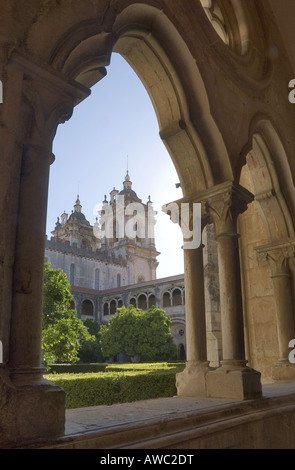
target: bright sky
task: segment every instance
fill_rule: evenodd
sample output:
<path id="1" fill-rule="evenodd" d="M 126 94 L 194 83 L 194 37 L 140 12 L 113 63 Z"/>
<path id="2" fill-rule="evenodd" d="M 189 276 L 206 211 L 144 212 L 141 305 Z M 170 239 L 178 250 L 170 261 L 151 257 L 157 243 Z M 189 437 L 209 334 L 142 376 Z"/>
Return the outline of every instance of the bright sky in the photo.
<path id="1" fill-rule="evenodd" d="M 128 167 L 133 189 L 144 204 L 150 195 L 154 209 L 158 212 L 156 229 L 156 249 L 162 253 L 158 258 L 159 263 L 157 278 L 183 273 L 183 262 L 182 237 L 180 228 L 171 222 L 168 216 L 161 211 L 161 206 L 182 197 L 182 189 L 174 187 L 179 180 L 171 159 L 159 136 L 159 130 L 155 112 L 149 97 L 143 85 L 133 70 L 120 55 L 113 53 L 107 76 L 92 88 L 92 94 L 75 109 L 72 118 L 67 122 L 59 126 L 54 142 L 53 150 L 56 160 L 51 167 L 47 219 L 47 235 L 49 239 L 57 219 L 64 211 L 70 215 L 78 193 L 79 194 L 83 212 L 89 222 L 94 225 L 97 207 L 103 200 L 106 193 L 108 201 L 110 192 L 114 187 L 120 191 L 126 174 L 128 157 Z"/>

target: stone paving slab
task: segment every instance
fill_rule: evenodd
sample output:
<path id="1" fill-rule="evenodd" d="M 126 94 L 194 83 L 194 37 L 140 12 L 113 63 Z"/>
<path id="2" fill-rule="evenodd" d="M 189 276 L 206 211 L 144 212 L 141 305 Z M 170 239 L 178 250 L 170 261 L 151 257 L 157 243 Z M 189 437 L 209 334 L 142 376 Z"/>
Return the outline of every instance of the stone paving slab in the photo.
<path id="1" fill-rule="evenodd" d="M 260 428 L 277 416 L 282 416 L 282 420 L 273 427 L 285 426 L 290 427 L 295 419 L 295 382 L 263 385 L 263 398 L 242 401 L 238 400 L 177 397 L 152 399 L 130 403 L 90 407 L 66 410 L 66 420 L 65 433 L 57 438 L 41 443 L 36 443 L 29 448 L 56 449 L 155 449 L 180 448 L 187 443 L 193 442 L 195 446 L 205 438 L 209 443 L 212 436 L 225 432 L 231 434 L 231 445 L 244 446 L 244 432 L 234 434 L 240 429 L 252 426 L 253 422 L 257 421 L 257 428 L 248 432 L 248 436 L 256 432 L 259 441 L 261 433 Z M 287 417 L 286 423 L 283 416 Z"/>

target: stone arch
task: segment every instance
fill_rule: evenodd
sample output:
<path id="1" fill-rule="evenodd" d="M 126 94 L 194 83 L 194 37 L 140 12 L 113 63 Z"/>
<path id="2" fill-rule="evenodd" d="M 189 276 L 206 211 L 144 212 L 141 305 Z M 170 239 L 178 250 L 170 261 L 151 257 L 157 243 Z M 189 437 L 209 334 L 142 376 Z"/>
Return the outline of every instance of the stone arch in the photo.
<path id="1" fill-rule="evenodd" d="M 112 299 L 110 302 L 110 315 L 114 315 L 116 313 L 117 309 L 117 303 L 115 299 Z"/>
<path id="2" fill-rule="evenodd" d="M 147 308 L 147 298 L 146 294 L 142 293 L 138 296 L 138 308 L 143 309 L 141 310 L 146 310 Z"/>
<path id="3" fill-rule="evenodd" d="M 294 187 L 287 155 L 279 135 L 271 121 L 265 117 L 259 117 L 255 119 L 251 132 L 251 147 L 245 150 L 245 164 L 241 172 L 241 184 L 254 194 L 254 200 L 249 206 L 248 211 L 239 217 L 239 225 L 241 236 L 241 242 L 240 246 L 243 269 L 242 279 L 244 295 L 244 311 L 246 324 L 255 326 L 246 329 L 246 347 L 248 360 L 254 367 L 262 372 L 265 379 L 273 380 L 276 361 L 279 357 L 282 365 L 286 357 L 286 346 L 289 342 L 286 338 L 294 332 L 294 308 L 293 304 L 294 288 L 294 273 L 292 273 L 294 229 L 292 205 L 294 200 Z M 268 346 L 261 362 L 259 353 L 262 343 Z M 259 305 L 259 316 L 256 310 Z M 255 335 L 251 331 L 255 327 Z"/>
<path id="4" fill-rule="evenodd" d="M 105 302 L 103 306 L 103 314 L 104 316 L 108 316 L 110 313 L 110 307 L 108 302 Z"/>
<path id="5" fill-rule="evenodd" d="M 171 305 L 171 296 L 169 292 L 167 291 L 163 293 L 163 308 L 168 307 L 172 306 Z"/>
<path id="6" fill-rule="evenodd" d="M 155 294 L 151 293 L 150 295 L 149 293 L 148 300 L 148 308 L 150 308 L 154 306 L 156 306 L 156 298 Z"/>
<path id="7" fill-rule="evenodd" d="M 93 302 L 89 299 L 85 299 L 82 301 L 81 308 L 81 314 L 85 316 L 94 316 L 94 307 Z"/>
<path id="8" fill-rule="evenodd" d="M 135 306 L 133 307 L 137 308 L 137 299 L 135 297 L 131 297 L 129 301 L 129 304 Z"/>
<path id="9" fill-rule="evenodd" d="M 177 287 L 173 289 L 172 294 L 172 305 L 175 306 L 182 305 L 183 303 L 182 296 L 182 292 L 180 288 Z"/>
<path id="10" fill-rule="evenodd" d="M 184 196 L 208 188 L 216 182 L 232 179 L 232 171 L 227 151 L 220 132 L 211 114 L 206 88 L 195 60 L 177 30 L 163 12 L 152 6 L 140 4 L 132 4 L 123 9 L 117 16 L 108 35 L 98 35 L 92 21 L 84 25 L 86 37 L 81 38 L 81 28 L 72 29 L 55 48 L 50 59 L 51 64 L 68 77 L 89 87 L 106 75 L 105 67 L 110 63 L 112 51 L 120 53 L 136 72 L 144 85 L 151 99 L 158 119 L 160 135 L 172 159 L 179 177 Z M 185 89 L 190 90 L 190 96 L 186 94 Z"/>
<path id="11" fill-rule="evenodd" d="M 291 214 L 293 210 L 289 210 L 288 203 L 290 200 L 291 209 L 293 209 L 294 193 L 294 185 L 286 153 L 279 136 L 275 129 L 269 120 L 265 119 L 260 119 L 253 131 L 251 148 L 246 157 L 246 163 L 250 178 L 251 190 L 260 209 L 268 235 L 269 242 L 294 236 L 294 226 Z"/>
<path id="12" fill-rule="evenodd" d="M 138 74 L 149 92 L 158 117 L 161 136 L 167 147 L 177 170 L 185 197 L 223 182 L 233 181 L 233 174 L 223 137 L 212 116 L 211 110 L 224 113 L 223 107 L 209 102 L 206 88 L 196 60 L 192 55 L 187 44 L 192 40 L 198 39 L 197 34 L 188 35 L 186 44 L 179 32 L 182 26 L 181 20 L 176 28 L 162 10 L 141 3 L 127 6 L 113 2 L 109 2 L 105 13 L 100 11 L 103 2 L 95 1 L 86 3 L 96 11 L 96 16 L 87 15 L 87 8 L 77 9 L 71 17 L 79 16 L 79 22 L 71 25 L 64 9 L 61 16 L 67 26 L 59 24 L 54 30 L 54 37 L 60 37 L 59 43 L 52 46 L 43 35 L 35 35 L 36 47 L 32 47 L 34 36 L 29 30 L 49 31 L 54 24 L 41 10 L 28 30 L 26 38 L 17 44 L 27 52 L 22 56 L 14 54 L 11 69 L 17 69 L 17 79 L 18 101 L 24 96 L 21 113 L 15 114 L 18 125 L 23 133 L 25 145 L 22 156 L 22 169 L 19 187 L 16 192 L 14 211 L 19 215 L 17 230 L 13 228 L 16 238 L 13 242 L 16 252 L 13 276 L 13 294 L 15 298 L 11 314 L 10 337 L 10 352 L 6 346 L 4 354 L 9 357 L 11 375 L 15 381 L 23 384 L 25 379 L 36 384 L 42 373 L 39 368 L 40 348 L 40 315 L 44 246 L 44 220 L 40 216 L 45 215 L 49 160 L 52 161 L 51 146 L 54 133 L 58 124 L 70 116 L 73 106 L 90 94 L 88 88 L 103 77 L 113 50 L 122 54 Z M 229 361 L 244 361 L 241 344 L 242 328 L 235 323 L 228 336 L 233 338 L 228 347 L 233 346 L 238 354 L 227 356 Z M 210 61 L 209 71 L 220 71 L 218 49 L 210 44 L 213 54 L 205 52 L 204 57 Z M 189 360 L 204 360 L 202 341 L 191 349 Z M 61 418 L 57 426 L 49 431 L 60 435 L 63 425 Z M 44 46 L 47 50 L 52 49 L 50 62 L 40 50 Z M 25 327 L 30 314 L 31 332 Z M 195 258 L 189 267 L 197 264 L 200 260 Z M 225 69 L 230 82 L 231 69 Z M 224 270 L 228 273 L 229 263 L 224 263 Z M 32 213 L 31 208 L 38 199 L 38 204 Z M 201 8 L 199 2 L 195 2 L 197 11 Z M 24 78 L 20 91 L 21 74 L 20 69 Z M 101 13 L 102 21 L 98 24 L 97 19 Z M 51 410 L 51 406 L 43 406 L 44 410 Z M 32 97 L 32 84 L 36 93 Z M 13 177 L 20 174 L 19 167 Z M 212 205 L 216 202 L 211 193 Z M 187 288 L 187 300 L 191 293 Z M 231 260 L 238 254 L 234 251 Z M 205 40 L 201 46 L 206 49 Z M 237 296 L 232 295 L 234 302 Z M 25 314 L 19 315 L 20 310 Z"/>

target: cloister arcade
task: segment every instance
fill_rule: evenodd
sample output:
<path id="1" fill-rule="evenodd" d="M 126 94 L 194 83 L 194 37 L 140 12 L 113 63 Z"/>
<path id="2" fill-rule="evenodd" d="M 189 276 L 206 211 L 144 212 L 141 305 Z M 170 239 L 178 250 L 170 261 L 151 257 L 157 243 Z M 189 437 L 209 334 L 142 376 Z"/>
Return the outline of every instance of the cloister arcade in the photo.
<path id="1" fill-rule="evenodd" d="M 0 105 L 1 164 L 0 207 L 2 226 L 0 238 L 0 337 L 3 344 L 3 362 L 0 369 L 0 393 L 1 441 L 10 445 L 58 436 L 65 431 L 65 399 L 63 390 L 44 379 L 44 371 L 40 364 L 42 290 L 46 215 L 49 169 L 54 160 L 52 145 L 57 126 L 71 117 L 74 107 L 89 96 L 92 85 L 105 78 L 113 51 L 120 53 L 134 69 L 148 91 L 158 119 L 160 135 L 176 168 L 184 197 L 175 203 L 199 203 L 202 207 L 202 228 L 214 223 L 217 243 L 222 335 L 222 358 L 220 367 L 212 371 L 207 359 L 203 247 L 184 250 L 186 323 L 186 369 L 176 377 L 177 397 L 196 397 L 204 399 L 262 400 L 264 382 L 295 380 L 295 366 L 288 361 L 289 341 L 295 337 L 294 304 L 294 211 L 295 199 L 294 174 L 294 131 L 295 109 L 288 101 L 288 83 L 295 71 L 294 59 L 281 20 L 289 21 L 271 0 L 143 0 L 85 0 L 40 2 L 29 0 L 25 2 L 7 2 L 3 7 L 0 64 L 0 76 L 3 83 L 3 101 Z M 182 293 L 173 291 L 165 295 L 165 302 L 180 301 Z M 134 300 L 140 304 L 150 300 L 139 296 Z"/>

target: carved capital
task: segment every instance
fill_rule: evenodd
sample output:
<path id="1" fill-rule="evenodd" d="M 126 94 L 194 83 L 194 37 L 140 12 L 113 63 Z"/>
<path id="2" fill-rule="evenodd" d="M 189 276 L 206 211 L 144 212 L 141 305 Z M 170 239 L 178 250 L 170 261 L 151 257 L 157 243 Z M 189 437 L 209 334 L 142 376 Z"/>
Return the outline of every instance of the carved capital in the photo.
<path id="1" fill-rule="evenodd" d="M 181 217 L 181 212 L 189 210 L 189 219 L 191 224 L 193 217 L 193 207 L 194 203 L 201 203 L 201 218 L 202 230 L 208 223 L 215 222 L 217 236 L 225 234 L 236 236 L 236 223 L 238 215 L 244 212 L 247 208 L 248 204 L 254 200 L 254 196 L 244 188 L 229 181 L 213 187 L 209 189 L 178 200 L 164 206 L 163 207 L 164 212 L 170 213 L 171 220 L 175 223 L 180 223 Z"/>
<path id="2" fill-rule="evenodd" d="M 208 191 L 206 199 L 206 208 L 211 218 L 215 224 L 217 236 L 222 234 L 235 235 L 236 233 L 236 224 L 238 215 L 246 211 L 248 204 L 253 201 L 254 197 L 252 194 L 240 185 L 236 185 L 231 182 L 227 182 L 214 187 L 212 191 Z"/>
<path id="3" fill-rule="evenodd" d="M 11 65 L 22 70 L 23 76 L 23 102 L 26 108 L 26 116 L 31 127 L 27 140 L 27 144 L 50 149 L 58 124 L 63 123 L 71 117 L 74 106 L 87 97 L 90 93 L 90 90 L 73 81 L 68 81 L 59 73 L 45 64 L 40 64 L 32 61 L 28 58 L 18 53 L 14 53 L 11 60 Z"/>
<path id="4" fill-rule="evenodd" d="M 257 253 L 258 261 L 267 261 L 269 264 L 271 269 L 272 277 L 285 276 L 290 276 L 290 268 L 292 272 L 295 268 L 295 240 L 283 240 L 285 241 L 275 242 L 264 246 L 256 247 L 255 250 Z"/>

